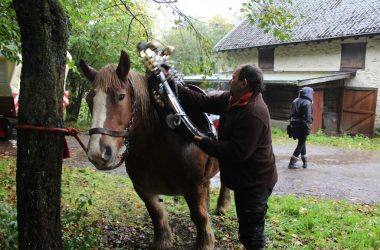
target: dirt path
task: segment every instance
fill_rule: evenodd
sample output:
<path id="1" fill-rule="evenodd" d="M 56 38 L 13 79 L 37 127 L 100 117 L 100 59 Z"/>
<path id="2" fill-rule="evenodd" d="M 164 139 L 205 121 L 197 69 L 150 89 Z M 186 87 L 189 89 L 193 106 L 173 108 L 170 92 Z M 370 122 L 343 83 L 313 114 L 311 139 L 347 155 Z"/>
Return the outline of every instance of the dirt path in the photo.
<path id="1" fill-rule="evenodd" d="M 352 202 L 363 203 L 380 203 L 380 151 L 348 150 L 331 147 L 327 147 L 312 145 L 308 145 L 309 162 L 309 168 L 305 169 L 290 170 L 286 168 L 291 154 L 296 145 L 295 142 L 288 145 L 274 145 L 274 149 L 276 157 L 279 176 L 279 180 L 275 188 L 274 193 L 279 194 L 290 194 L 305 195 L 338 199 L 345 199 Z M 68 140 L 70 146 L 71 158 L 63 160 L 65 165 L 74 166 L 92 166 L 85 154 L 79 145 L 71 136 Z M 0 155 L 16 155 L 16 141 L 12 140 L 8 142 L 0 142 Z M 118 169 L 109 172 L 126 175 L 125 167 L 119 167 Z M 212 182 L 213 187 L 219 186 L 219 180 L 217 175 Z M 88 140 L 88 135 L 80 135 L 86 144 Z"/>
<path id="2" fill-rule="evenodd" d="M 278 193 L 289 193 L 305 195 L 328 197 L 336 199 L 345 199 L 352 202 L 367 203 L 380 203 L 380 151 L 346 150 L 337 148 L 308 145 L 310 164 L 309 168 L 305 169 L 290 170 L 286 168 L 292 151 L 295 147 L 295 143 L 291 145 L 274 147 L 277 160 L 277 164 L 279 175 L 279 180 L 274 192 Z"/>

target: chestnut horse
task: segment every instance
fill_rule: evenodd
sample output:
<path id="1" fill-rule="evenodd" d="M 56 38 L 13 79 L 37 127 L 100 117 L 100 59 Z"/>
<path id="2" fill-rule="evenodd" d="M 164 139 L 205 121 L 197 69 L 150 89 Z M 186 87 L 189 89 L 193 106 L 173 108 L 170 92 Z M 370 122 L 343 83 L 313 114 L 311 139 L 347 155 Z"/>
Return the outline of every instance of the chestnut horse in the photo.
<path id="1" fill-rule="evenodd" d="M 195 145 L 184 138 L 181 134 L 170 128 L 163 122 L 150 98 L 146 77 L 129 69 L 131 65 L 128 54 L 122 51 L 118 65 L 112 64 L 104 67 L 98 71 L 92 68 L 81 60 L 80 67 L 85 76 L 92 82 L 92 88 L 87 97 L 87 101 L 92 115 L 92 121 L 87 154 L 90 161 L 100 170 L 109 170 L 115 168 L 119 160 L 119 154 L 124 149 L 123 144 L 127 141 L 129 150 L 125 160 L 127 172 L 137 193 L 144 202 L 149 213 L 154 227 L 154 238 L 151 249 L 167 249 L 172 247 L 172 236 L 166 212 L 162 204 L 159 200 L 159 195 L 183 195 L 190 209 L 191 217 L 197 228 L 196 249 L 213 249 L 215 241 L 207 211 L 210 179 L 218 172 L 218 165 L 217 160 L 207 155 Z M 221 189 L 217 210 L 224 211 L 229 205 L 230 198 L 228 189 Z"/>

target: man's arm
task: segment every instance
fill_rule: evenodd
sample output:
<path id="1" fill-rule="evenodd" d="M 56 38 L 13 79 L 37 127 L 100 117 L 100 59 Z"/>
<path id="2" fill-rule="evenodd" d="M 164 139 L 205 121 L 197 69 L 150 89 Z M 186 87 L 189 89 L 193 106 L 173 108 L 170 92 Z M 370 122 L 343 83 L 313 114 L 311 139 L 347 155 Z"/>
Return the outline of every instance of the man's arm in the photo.
<path id="1" fill-rule="evenodd" d="M 190 107 L 201 112 L 209 113 L 218 115 L 226 111 L 230 94 L 228 92 L 224 92 L 218 95 L 214 95 L 210 96 L 191 90 L 181 85 L 178 85 L 179 98 L 181 103 L 185 107 Z"/>
<path id="2" fill-rule="evenodd" d="M 190 107 L 200 112 L 215 114 L 219 115 L 226 110 L 228 104 L 228 100 L 230 95 L 229 92 L 224 92 L 218 95 L 209 96 L 189 89 L 180 84 L 177 84 L 171 71 L 169 65 L 161 65 L 161 66 L 171 88 L 178 90 L 179 96 L 180 101 L 183 107 Z"/>
<path id="3" fill-rule="evenodd" d="M 257 148 L 259 144 L 261 137 L 264 132 L 265 127 L 262 121 L 256 117 L 251 116 L 243 122 L 237 122 L 232 135 L 229 140 L 219 140 L 217 141 L 206 138 L 202 138 L 196 137 L 194 139 L 197 145 L 197 140 L 200 148 L 209 155 L 224 161 L 228 161 L 241 162 L 245 160 L 253 154 Z"/>

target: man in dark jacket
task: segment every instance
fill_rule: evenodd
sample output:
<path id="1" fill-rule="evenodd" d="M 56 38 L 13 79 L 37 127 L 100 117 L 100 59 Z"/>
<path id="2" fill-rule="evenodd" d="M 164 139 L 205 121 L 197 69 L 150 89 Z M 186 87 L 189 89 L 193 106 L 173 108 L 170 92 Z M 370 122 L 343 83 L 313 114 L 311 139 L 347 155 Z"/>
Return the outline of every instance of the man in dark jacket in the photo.
<path id="1" fill-rule="evenodd" d="M 268 199 L 277 180 L 277 173 L 272 145 L 270 115 L 261 93 L 263 89 L 263 73 L 257 66 L 248 64 L 238 67 L 234 72 L 230 83 L 230 92 L 225 92 L 219 95 L 207 96 L 191 91 L 179 85 L 179 97 L 184 107 L 189 106 L 199 111 L 220 115 L 218 131 L 218 140 L 213 140 L 208 138 L 194 137 L 195 143 L 208 154 L 219 159 L 221 180 L 228 188 L 234 190 L 236 209 L 239 222 L 239 238 L 246 249 L 261 249 L 265 247 L 264 226 Z"/>
<path id="2" fill-rule="evenodd" d="M 290 114 L 291 135 L 294 139 L 298 139 L 297 146 L 292 155 L 289 164 L 288 169 L 297 169 L 296 163 L 300 154 L 303 163 L 302 167 L 307 169 L 307 160 L 306 143 L 307 137 L 310 133 L 313 119 L 312 116 L 313 109 L 312 105 L 313 99 L 313 89 L 309 87 L 304 87 L 300 90 L 299 97 L 295 99 L 292 103 L 291 116 Z"/>

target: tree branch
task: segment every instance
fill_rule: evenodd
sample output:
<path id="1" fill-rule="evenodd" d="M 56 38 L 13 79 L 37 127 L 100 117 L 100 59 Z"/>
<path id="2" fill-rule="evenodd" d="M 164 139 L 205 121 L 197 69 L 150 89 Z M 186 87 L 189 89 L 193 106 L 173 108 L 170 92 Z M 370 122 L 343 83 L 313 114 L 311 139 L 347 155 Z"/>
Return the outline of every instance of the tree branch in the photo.
<path id="1" fill-rule="evenodd" d="M 138 21 L 143 28 L 146 36 L 147 40 L 149 40 L 149 37 L 148 30 L 144 24 L 138 17 L 139 16 L 143 15 L 141 14 L 137 14 L 139 15 L 134 14 L 130 7 L 129 8 L 124 0 L 119 0 L 120 4 L 117 4 L 115 0 L 115 6 L 119 7 L 120 9 L 120 5 L 124 7 L 126 12 L 128 12 L 132 17 L 132 19 L 130 23 L 129 22 L 128 34 L 127 43 L 130 37 L 131 25 L 133 21 L 134 20 Z"/>

